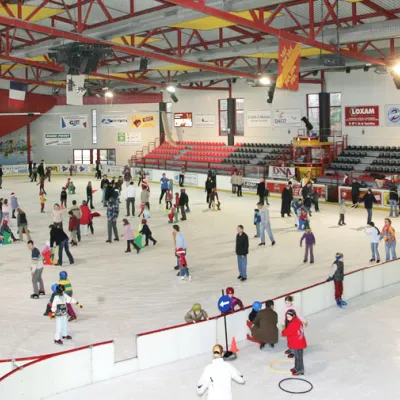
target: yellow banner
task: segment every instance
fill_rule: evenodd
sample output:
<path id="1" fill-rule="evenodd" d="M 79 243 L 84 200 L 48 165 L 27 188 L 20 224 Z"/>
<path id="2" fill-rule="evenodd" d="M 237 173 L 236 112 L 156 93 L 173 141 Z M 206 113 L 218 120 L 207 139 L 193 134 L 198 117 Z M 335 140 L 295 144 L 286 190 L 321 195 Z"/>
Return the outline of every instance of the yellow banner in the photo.
<path id="1" fill-rule="evenodd" d="M 133 115 L 132 118 L 132 128 L 138 129 L 147 128 L 155 128 L 156 126 L 156 118 L 154 114 L 147 114 L 143 115 Z"/>

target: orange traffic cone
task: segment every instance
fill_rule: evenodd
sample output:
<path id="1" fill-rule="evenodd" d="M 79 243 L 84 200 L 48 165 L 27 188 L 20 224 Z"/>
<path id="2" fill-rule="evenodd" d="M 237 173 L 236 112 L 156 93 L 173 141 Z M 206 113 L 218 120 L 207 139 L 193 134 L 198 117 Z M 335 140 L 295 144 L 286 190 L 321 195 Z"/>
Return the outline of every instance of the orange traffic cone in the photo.
<path id="1" fill-rule="evenodd" d="M 233 337 L 232 340 L 230 351 L 234 353 L 237 353 L 239 350 L 237 346 L 235 337 Z"/>

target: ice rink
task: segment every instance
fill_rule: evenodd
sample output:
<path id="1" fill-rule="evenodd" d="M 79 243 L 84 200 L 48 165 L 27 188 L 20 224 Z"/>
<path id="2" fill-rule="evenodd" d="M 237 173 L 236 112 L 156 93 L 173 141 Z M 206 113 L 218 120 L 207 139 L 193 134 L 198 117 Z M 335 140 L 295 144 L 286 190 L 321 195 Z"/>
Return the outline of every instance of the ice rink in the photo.
<path id="1" fill-rule="evenodd" d="M 400 301 L 400 285 L 398 284 L 360 297 L 349 303 L 348 309 L 342 310 L 335 307 L 310 317 L 306 335 L 309 347 L 304 352 L 305 374 L 303 378 L 308 380 L 315 386 L 311 392 L 300 397 L 309 400 L 357 400 L 396 399 L 400 394 L 398 379 L 400 370 L 398 352 L 398 338 L 400 323 L 396 317 Z M 211 354 L 171 364 L 65 393 L 50 398 L 54 400 L 85 400 L 91 398 L 121 400 L 135 399 L 140 400 L 151 400 L 200 399 L 196 394 L 197 384 L 203 369 L 211 361 Z M 271 371 L 269 365 L 276 360 L 285 360 L 286 341 L 282 339 L 274 349 L 260 351 L 257 344 L 248 342 L 240 346 L 239 357 L 233 364 L 244 375 L 247 382 L 244 386 L 233 383 L 233 395 L 235 400 L 254 399 L 265 399 L 284 400 L 298 397 L 285 393 L 278 388 L 279 381 L 291 375 Z M 294 382 L 290 381 L 282 386 L 289 390 L 296 391 L 307 390 L 309 386 L 302 382 Z M 293 365 L 293 361 L 274 362 L 274 368 L 286 373 Z"/>
<path id="2" fill-rule="evenodd" d="M 187 258 L 193 281 L 184 283 L 176 277 L 172 227 L 168 222 L 164 204 L 158 205 L 159 184 L 151 184 L 151 218 L 149 225 L 158 241 L 156 247 L 150 246 L 140 253 L 125 254 L 126 244 L 121 237 L 120 242 L 106 243 L 106 226 L 105 211 L 100 203 L 100 192 L 95 193 L 95 207 L 103 216 L 94 220 L 95 235 L 83 238 L 79 246 L 71 248 L 76 264 L 70 267 L 64 256 L 64 267 L 45 267 L 44 280 L 48 295 L 38 300 L 31 300 L 30 253 L 24 242 L 0 247 L 1 305 L 0 358 L 24 357 L 56 352 L 115 338 L 117 360 L 135 356 L 135 334 L 184 322 L 183 318 L 194 302 L 200 302 L 210 315 L 217 315 L 217 300 L 223 288 L 234 285 L 237 295 L 246 305 L 290 292 L 326 279 L 337 251 L 344 253 L 345 272 L 368 265 L 370 241 L 363 231 L 368 216 L 362 207 L 348 212 L 346 216 L 347 227 L 338 227 L 338 205 L 320 204 L 321 213 L 313 213 L 311 225 L 316 238 L 315 264 L 303 264 L 303 249 L 299 247 L 300 233 L 294 228 L 292 218 L 280 218 L 280 199 L 270 199 L 270 215 L 276 242 L 275 246 L 258 247 L 259 239 L 254 238 L 253 211 L 258 199 L 250 194 L 240 198 L 228 193 L 220 193 L 222 212 L 209 212 L 205 202 L 205 193 L 199 189 L 188 189 L 192 211 L 185 222 L 179 223 L 188 243 Z M 55 177 L 46 186 L 47 193 L 46 214 L 40 214 L 39 187 L 23 178 L 5 178 L 0 196 L 7 199 L 14 191 L 21 207 L 26 213 L 33 239 L 41 251 L 49 237 L 52 205 L 59 200 L 61 188 L 66 183 L 67 177 Z M 69 325 L 73 341 L 60 347 L 53 344 L 55 322 L 43 316 L 51 285 L 58 280 L 58 275 L 61 269 L 67 270 L 72 283 L 75 298 L 85 307 L 78 311 L 78 320 Z M 237 281 L 238 272 L 235 251 L 236 227 L 242 223 L 250 238 L 250 252 L 248 258 L 248 280 L 243 283 Z M 321 369 L 321 373 L 329 377 L 333 386 L 337 376 L 323 373 L 328 366 L 331 349 L 321 348 L 321 341 L 314 341 L 311 335 L 325 335 L 309 329 L 311 347 L 310 352 L 317 357 L 309 369 L 310 373 Z M 337 320 L 338 328 L 331 332 L 342 333 L 349 347 L 348 336 L 354 329 L 354 342 L 367 333 L 350 319 L 357 316 L 352 307 L 343 319 Z M 78 194 L 68 197 L 68 207 L 74 198 L 81 204 L 89 177 L 73 177 Z M 193 385 L 202 366 L 209 358 L 205 357 L 190 363 L 196 376 L 187 382 L 188 393 L 192 393 Z M 358 368 L 373 364 L 381 369 L 388 367 L 390 363 L 381 365 L 380 359 L 374 356 L 365 364 L 357 362 Z M 368 360 L 371 346 L 364 346 L 360 352 L 350 353 L 356 362 L 359 355 Z M 373 221 L 381 228 L 387 212 L 374 211 Z M 240 358 L 264 357 L 254 348 Z M 120 207 L 119 232 L 123 232 L 121 220 L 125 215 L 124 201 Z M 340 338 L 327 336 L 326 343 L 334 343 Z M 130 217 L 134 229 L 139 223 L 139 218 Z M 338 315 L 336 309 L 326 313 L 332 317 Z M 11 227 L 16 234 L 16 220 L 12 220 Z M 381 259 L 384 260 L 384 247 L 380 245 Z M 275 383 L 267 383 L 266 388 L 275 388 Z M 100 188 L 98 181 L 93 183 L 94 190 Z M 263 372 L 266 382 L 273 378 Z M 64 220 L 64 227 L 68 226 L 67 215 Z M 251 367 L 244 372 L 251 375 Z M 317 316 L 318 322 L 326 316 Z M 168 388 L 172 382 L 164 382 Z M 379 342 L 385 343 L 380 335 Z"/>

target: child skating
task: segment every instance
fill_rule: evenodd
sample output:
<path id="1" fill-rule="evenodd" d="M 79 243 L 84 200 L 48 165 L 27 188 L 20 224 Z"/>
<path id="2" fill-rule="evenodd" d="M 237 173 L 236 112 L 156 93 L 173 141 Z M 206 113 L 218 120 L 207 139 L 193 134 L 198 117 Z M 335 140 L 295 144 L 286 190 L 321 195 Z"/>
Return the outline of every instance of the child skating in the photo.
<path id="1" fill-rule="evenodd" d="M 166 210 L 170 210 L 168 209 L 172 208 L 172 193 L 170 189 L 167 189 L 166 194 L 165 200 L 166 202 Z"/>
<path id="2" fill-rule="evenodd" d="M 59 274 L 59 280 L 58 284 L 64 286 L 66 294 L 71 297 L 73 296 L 72 285 L 69 279 L 68 278 L 68 273 L 65 271 L 61 271 Z M 69 321 L 70 322 L 77 319 L 77 317 L 74 311 L 71 303 L 67 303 L 67 307 L 69 316 L 70 316 Z"/>
<path id="3" fill-rule="evenodd" d="M 59 345 L 63 345 L 62 339 L 67 340 L 71 340 L 72 338 L 68 333 L 68 311 L 67 304 L 73 303 L 78 305 L 78 307 L 83 308 L 83 306 L 73 298 L 64 293 L 65 289 L 63 285 L 57 285 L 56 291 L 56 295 L 54 297 L 51 308 L 50 319 L 56 319 L 56 329 L 54 343 Z"/>
<path id="4" fill-rule="evenodd" d="M 60 200 L 61 208 L 63 208 L 63 205 L 66 209 L 67 205 L 67 192 L 65 188 L 66 187 L 63 187 L 60 195 Z"/>
<path id="5" fill-rule="evenodd" d="M 304 240 L 306 244 L 304 258 L 303 262 L 305 263 L 308 261 L 308 257 L 310 254 L 310 263 L 313 264 L 314 262 L 314 255 L 313 250 L 316 243 L 315 237 L 310 228 L 309 227 L 303 235 L 300 241 L 300 247 L 302 247 L 302 244 Z"/>
<path id="6" fill-rule="evenodd" d="M 147 220 L 146 219 L 142 219 L 141 224 L 142 222 L 142 228 L 139 233 L 145 235 L 145 246 L 147 246 L 149 245 L 149 241 L 150 239 L 153 243 L 153 246 L 156 245 L 157 241 L 152 237 L 152 233 L 150 229 L 147 224 Z"/>
<path id="7" fill-rule="evenodd" d="M 226 291 L 226 295 L 228 295 L 231 299 L 231 307 L 229 311 L 230 312 L 234 312 L 237 305 L 241 311 L 244 307 L 242 301 L 238 298 L 234 296 L 234 288 L 232 287 L 227 287 Z"/>
<path id="8" fill-rule="evenodd" d="M 39 193 L 42 192 L 46 195 L 47 195 L 46 191 L 45 190 L 45 186 L 44 188 L 46 178 L 45 176 L 41 176 L 38 185 L 37 183 L 37 187 L 39 184 Z"/>
<path id="9" fill-rule="evenodd" d="M 139 254 L 140 250 L 140 249 L 134 241 L 134 234 L 131 226 L 128 220 L 127 219 L 123 219 L 124 235 L 124 237 L 127 243 L 127 248 L 125 252 L 126 253 L 132 252 L 131 251 L 131 246 L 133 246 L 136 250 L 137 254 Z"/>
<path id="10" fill-rule="evenodd" d="M 261 234 L 260 230 L 261 218 L 261 214 L 259 209 L 254 209 L 254 214 L 253 221 L 256 228 L 256 235 L 253 237 L 258 238 L 259 238 Z"/>
<path id="11" fill-rule="evenodd" d="M 44 209 L 45 207 L 46 198 L 44 192 L 40 192 L 39 198 L 40 202 L 40 211 L 41 213 L 45 213 Z"/>
<path id="12" fill-rule="evenodd" d="M 378 264 L 380 261 L 380 256 L 378 248 L 381 237 L 381 233 L 379 229 L 375 226 L 374 222 L 370 222 L 369 226 L 364 229 L 366 235 L 370 237 L 371 245 L 371 250 L 372 256 L 370 260 L 370 262 L 375 262 L 375 260 Z"/>
<path id="13" fill-rule="evenodd" d="M 2 205 L 2 222 L 5 221 L 10 222 L 10 211 L 9 204 L 7 199 L 4 199 Z"/>
<path id="14" fill-rule="evenodd" d="M 186 257 L 186 253 L 185 249 L 181 248 L 176 249 L 176 254 L 179 260 L 180 279 L 185 281 L 185 277 L 187 277 L 190 282 L 192 279 L 191 274 L 190 276 L 189 269 L 187 263 Z"/>
<path id="15" fill-rule="evenodd" d="M 19 209 L 19 205 L 17 197 L 16 197 L 14 192 L 12 192 L 10 198 L 10 203 L 12 211 L 12 219 L 16 219 L 16 217 L 15 213 L 17 209 L 18 207 Z"/>
<path id="16" fill-rule="evenodd" d="M 78 245 L 78 241 L 77 234 L 79 226 L 79 222 L 77 218 L 74 214 L 72 210 L 68 212 L 69 216 L 69 230 L 71 233 L 71 240 L 70 244 L 73 246 L 77 246 Z"/>
<path id="17" fill-rule="evenodd" d="M 335 299 L 337 304 L 340 308 L 347 306 L 347 302 L 342 300 L 343 290 L 344 272 L 343 253 L 336 253 L 336 258 L 333 264 L 332 263 L 332 268 L 331 273 L 327 280 L 327 282 L 334 280 L 335 295 Z"/>

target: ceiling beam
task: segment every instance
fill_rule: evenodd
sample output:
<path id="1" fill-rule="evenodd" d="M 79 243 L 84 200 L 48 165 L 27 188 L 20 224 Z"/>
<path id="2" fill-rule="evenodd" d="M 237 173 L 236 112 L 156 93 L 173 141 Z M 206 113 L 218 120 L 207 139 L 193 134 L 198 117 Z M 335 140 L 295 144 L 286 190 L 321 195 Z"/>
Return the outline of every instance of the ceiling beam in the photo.
<path id="1" fill-rule="evenodd" d="M 398 19 L 398 18 L 395 14 L 390 11 L 385 9 L 377 4 L 372 0 L 364 0 L 362 4 L 377 12 L 378 12 L 384 16 L 388 19 Z"/>
<path id="2" fill-rule="evenodd" d="M 334 53 L 340 53 L 347 57 L 357 59 L 369 63 L 386 66 L 390 64 L 389 61 L 366 56 L 360 53 L 346 49 L 340 49 L 336 47 L 316 40 L 310 37 L 306 37 L 283 30 L 268 26 L 263 23 L 251 21 L 233 14 L 210 7 L 204 3 L 200 3 L 189 0 L 167 0 L 171 3 L 196 11 L 200 12 L 206 15 L 218 18 L 261 32 L 280 38 L 286 39 L 295 42 L 314 47 Z"/>
<path id="3" fill-rule="evenodd" d="M 0 60 L 8 61 L 14 63 L 39 68 L 45 70 L 60 72 L 64 72 L 64 68 L 56 64 L 50 63 L 39 62 L 26 59 L 23 59 L 5 55 L 6 54 L 0 54 Z"/>

